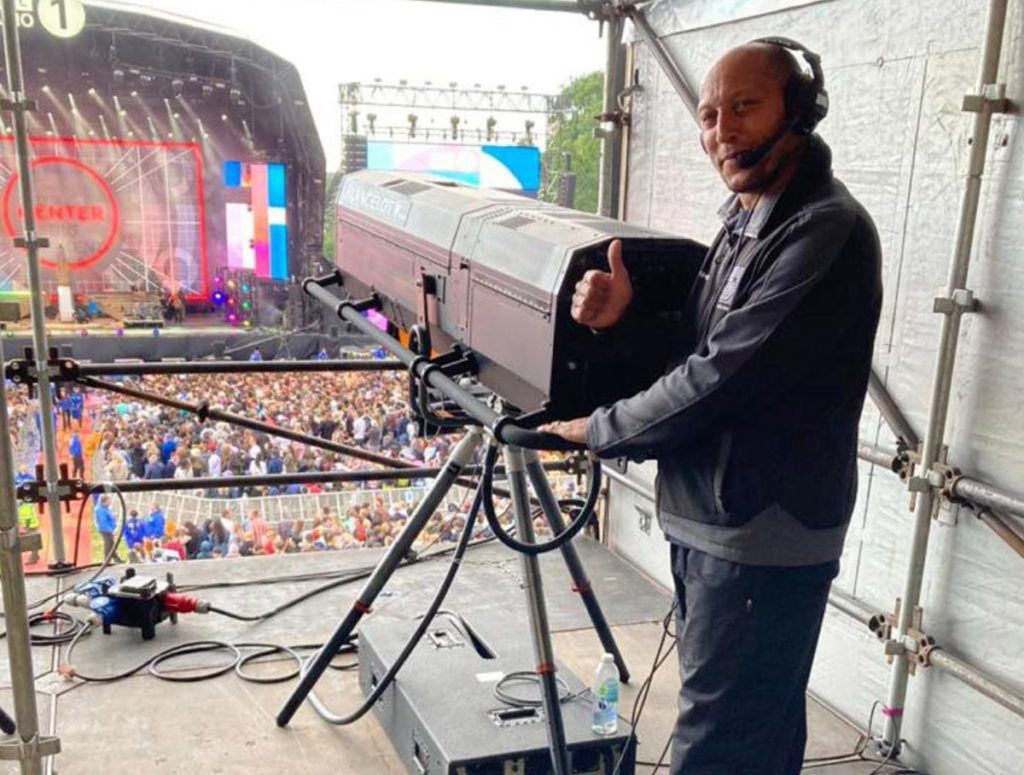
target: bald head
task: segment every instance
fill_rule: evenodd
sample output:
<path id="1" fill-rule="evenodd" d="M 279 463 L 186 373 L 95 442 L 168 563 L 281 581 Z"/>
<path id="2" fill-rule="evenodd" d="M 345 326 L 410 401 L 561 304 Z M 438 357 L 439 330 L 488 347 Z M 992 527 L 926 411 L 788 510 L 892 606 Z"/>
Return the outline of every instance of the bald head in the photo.
<path id="1" fill-rule="evenodd" d="M 721 77 L 723 70 L 732 77 L 743 74 L 758 74 L 775 82 L 783 90 L 791 78 L 806 78 L 797 60 L 789 50 L 780 46 L 761 42 L 752 42 L 735 47 L 724 54 L 712 67 L 705 79 L 705 87 L 712 78 Z"/>
<path id="2" fill-rule="evenodd" d="M 703 146 L 726 185 L 741 197 L 744 206 L 755 200 L 766 187 L 779 180 L 795 162 L 804 139 L 788 131 L 792 126 L 785 99 L 786 86 L 793 77 L 806 78 L 797 61 L 787 49 L 773 44 L 753 42 L 731 49 L 717 61 L 708 73 L 702 86 L 698 111 Z"/>

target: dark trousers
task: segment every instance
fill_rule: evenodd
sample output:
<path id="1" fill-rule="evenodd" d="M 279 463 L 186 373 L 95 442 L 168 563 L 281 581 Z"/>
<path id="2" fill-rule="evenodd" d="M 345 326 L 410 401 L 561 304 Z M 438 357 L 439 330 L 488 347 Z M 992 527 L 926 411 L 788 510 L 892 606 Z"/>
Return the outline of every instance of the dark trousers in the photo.
<path id="1" fill-rule="evenodd" d="M 103 546 L 104 558 L 109 557 L 114 561 L 119 562 L 124 562 L 117 553 L 111 554 L 114 547 L 114 534 L 105 532 L 104 531 L 101 535 L 103 542 Z"/>
<path id="2" fill-rule="evenodd" d="M 802 567 L 770 567 L 742 565 L 674 544 L 671 548 L 673 573 L 677 596 L 676 621 L 681 682 L 678 714 L 672 745 L 671 772 L 675 775 L 799 775 L 807 736 L 805 693 L 831 581 L 838 572 L 838 562 Z"/>

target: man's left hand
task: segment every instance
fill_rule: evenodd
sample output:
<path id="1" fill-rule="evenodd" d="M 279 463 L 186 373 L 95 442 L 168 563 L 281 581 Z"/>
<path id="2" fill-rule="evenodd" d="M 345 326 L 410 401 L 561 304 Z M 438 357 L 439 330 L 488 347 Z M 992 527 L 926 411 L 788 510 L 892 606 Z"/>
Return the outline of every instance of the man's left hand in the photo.
<path id="1" fill-rule="evenodd" d="M 537 428 L 538 431 L 552 434 L 560 436 L 568 441 L 584 445 L 586 444 L 586 434 L 587 416 L 566 421 L 559 421 L 548 423 Z"/>

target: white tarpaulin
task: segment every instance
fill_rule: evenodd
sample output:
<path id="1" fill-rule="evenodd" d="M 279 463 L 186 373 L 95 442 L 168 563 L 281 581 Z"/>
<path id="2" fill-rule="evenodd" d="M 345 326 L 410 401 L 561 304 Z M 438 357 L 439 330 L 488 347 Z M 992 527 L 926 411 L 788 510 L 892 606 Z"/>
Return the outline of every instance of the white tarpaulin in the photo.
<path id="1" fill-rule="evenodd" d="M 983 0 L 939 0 L 929 3 L 853 0 L 825 2 L 694 2 L 662 0 L 650 9 L 650 20 L 690 80 L 698 85 L 711 63 L 729 47 L 766 34 L 793 37 L 821 54 L 832 109 L 819 131 L 833 149 L 835 172 L 874 216 L 884 251 L 885 299 L 875 355 L 875 367 L 919 433 L 925 428 L 940 322 L 931 305 L 946 283 L 968 150 L 971 115 L 961 111 L 962 97 L 975 88 L 986 10 Z M 994 117 L 969 285 L 983 306 L 964 320 L 948 425 L 949 459 L 971 475 L 1017 494 L 1024 492 L 1024 202 L 1024 154 L 1020 115 L 1012 113 Z M 1024 562 L 965 509 L 956 519 L 946 511 L 932 529 L 922 596 L 924 629 L 944 647 L 1022 691 L 1024 683 Z M 720 225 L 714 213 L 727 193 L 700 150 L 695 124 L 642 42 L 633 44 L 641 89 L 634 95 L 625 208 L 626 220 L 708 241 Z M 905 760 L 936 775 L 1024 772 L 1024 720 L 932 667 L 911 678 L 904 728 Z M 862 463 L 859 499 L 836 587 L 890 612 L 903 587 L 912 523 L 907 487 L 890 472 Z M 811 690 L 863 726 L 874 703 L 885 698 L 889 671 L 879 642 L 843 614 L 829 610 L 811 682 Z M 1011 2 L 1001 71 L 1010 101 L 1024 105 L 1024 2 Z M 868 402 L 860 437 L 893 447 L 894 438 Z M 649 562 L 663 575 L 664 558 L 652 541 Z M 637 525 L 633 506 L 623 523 Z M 634 546 L 649 546 L 645 535 Z"/>

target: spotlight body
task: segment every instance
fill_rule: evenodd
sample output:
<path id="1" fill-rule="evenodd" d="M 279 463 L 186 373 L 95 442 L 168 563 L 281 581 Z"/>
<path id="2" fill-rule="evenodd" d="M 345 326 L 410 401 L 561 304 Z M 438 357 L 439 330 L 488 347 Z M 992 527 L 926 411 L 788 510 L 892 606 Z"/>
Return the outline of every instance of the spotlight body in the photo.
<path id="1" fill-rule="evenodd" d="M 354 298 L 378 293 L 386 317 L 400 329 L 428 322 L 434 350 L 442 352 L 455 343 L 471 350 L 478 364 L 480 381 L 508 402 L 525 411 L 544 409 L 553 417 L 574 417 L 647 387 L 684 348 L 688 338 L 681 312 L 707 248 L 698 242 L 496 190 L 476 189 L 420 175 L 366 170 L 345 176 L 337 199 L 337 264 L 345 277 L 345 291 Z M 621 328 L 600 335 L 570 318 L 574 287 L 589 269 L 608 270 L 606 255 L 611 240 L 623 241 L 623 256 L 634 286 L 636 300 Z"/>

